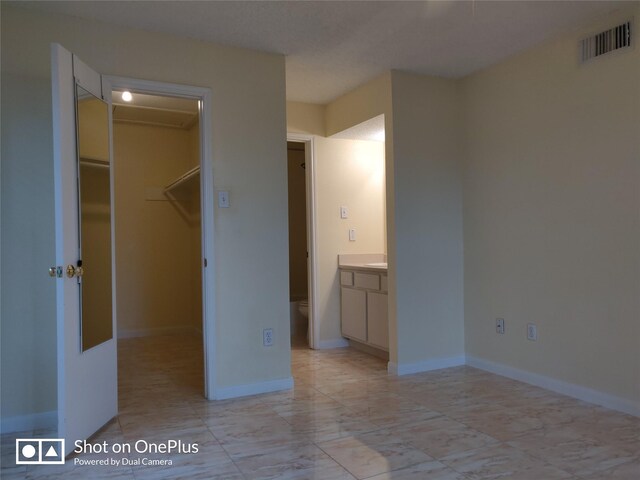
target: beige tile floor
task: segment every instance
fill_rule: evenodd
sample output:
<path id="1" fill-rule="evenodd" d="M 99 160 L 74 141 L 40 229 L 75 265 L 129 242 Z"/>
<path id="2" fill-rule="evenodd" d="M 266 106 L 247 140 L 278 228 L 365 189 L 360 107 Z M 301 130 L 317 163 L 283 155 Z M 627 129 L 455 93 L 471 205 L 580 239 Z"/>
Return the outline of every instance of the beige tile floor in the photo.
<path id="1" fill-rule="evenodd" d="M 172 466 L 128 466 L 108 467 L 74 466 L 70 459 L 65 466 L 15 467 L 15 436 L 49 436 L 51 432 L 23 432 L 2 437 L 2 479 L 40 478 L 63 479 L 107 478 L 122 479 L 186 478 L 200 479 L 269 479 L 478 480 L 482 479 L 545 480 L 567 479 L 640 480 L 640 419 L 632 417 L 469 367 L 459 367 L 403 377 L 388 376 L 383 361 L 351 349 L 313 351 L 297 345 L 292 352 L 292 365 L 295 390 L 213 403 L 202 398 L 202 352 L 199 339 L 185 336 L 123 340 L 119 342 L 120 415 L 90 441 L 132 443 L 141 438 L 153 443 L 172 439 L 199 444 L 198 454 L 146 455 L 150 458 L 171 458 Z M 82 455 L 77 458 L 105 458 L 103 454 Z M 130 453 L 131 458 L 146 456 Z"/>

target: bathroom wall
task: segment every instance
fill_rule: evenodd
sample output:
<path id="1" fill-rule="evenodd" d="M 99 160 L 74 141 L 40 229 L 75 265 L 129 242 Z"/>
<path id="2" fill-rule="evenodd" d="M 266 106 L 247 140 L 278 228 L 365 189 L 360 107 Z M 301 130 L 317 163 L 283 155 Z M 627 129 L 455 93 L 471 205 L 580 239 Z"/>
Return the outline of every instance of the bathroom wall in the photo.
<path id="1" fill-rule="evenodd" d="M 214 45 L 170 35 L 112 26 L 62 15 L 37 13 L 1 3 L 2 141 L 2 291 L 1 315 L 2 419 L 12 425 L 42 425 L 42 419 L 56 418 L 56 383 L 55 282 L 45 273 L 55 260 L 54 231 L 50 59 L 50 44 L 57 41 L 105 74 L 208 87 L 212 90 L 211 122 L 212 150 L 209 160 L 213 166 L 215 187 L 231 191 L 231 209 L 215 209 L 215 252 L 209 263 L 217 280 L 211 288 L 215 296 L 216 330 L 211 339 L 210 371 L 215 373 L 218 392 L 234 393 L 233 387 L 258 384 L 264 388 L 284 387 L 290 379 L 286 181 L 285 65 L 283 56 Z M 274 347 L 262 347 L 262 329 L 272 327 L 276 333 Z"/>
<path id="2" fill-rule="evenodd" d="M 359 253 L 385 253 L 384 225 L 385 219 L 385 173 L 384 142 L 335 139 L 318 137 L 315 139 L 316 159 L 316 214 L 317 267 L 316 304 L 319 319 L 320 347 L 340 345 L 343 341 L 340 329 L 340 291 L 337 261 L 338 254 Z M 348 206 L 349 219 L 340 219 L 340 206 Z M 348 228 L 356 228 L 356 241 L 349 241 Z"/>
<path id="3" fill-rule="evenodd" d="M 189 185 L 175 190 L 177 202 L 171 202 L 163 195 L 153 195 L 150 190 L 163 188 L 192 167 L 192 140 L 190 132 L 182 129 L 115 122 L 113 132 L 115 179 L 116 256 L 118 333 L 121 337 L 193 332 L 198 324 L 195 320 L 201 313 L 201 302 L 195 302 L 196 283 L 201 281 L 199 271 L 194 267 L 200 263 L 196 259 L 193 231 L 200 218 L 192 218 L 194 194 L 199 196 L 198 180 L 194 178 Z"/>
<path id="4" fill-rule="evenodd" d="M 290 301 L 294 302 L 308 298 L 307 253 L 307 223 L 306 200 L 306 181 L 305 148 L 303 143 L 288 142 L 287 156 L 288 172 L 289 255 L 289 281 Z"/>

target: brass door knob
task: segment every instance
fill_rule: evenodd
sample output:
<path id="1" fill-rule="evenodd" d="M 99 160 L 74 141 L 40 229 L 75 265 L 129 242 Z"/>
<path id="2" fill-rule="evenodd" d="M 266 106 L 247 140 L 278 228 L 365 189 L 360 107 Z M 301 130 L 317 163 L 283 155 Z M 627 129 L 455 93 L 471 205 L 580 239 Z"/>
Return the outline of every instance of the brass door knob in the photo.
<path id="1" fill-rule="evenodd" d="M 69 264 L 66 269 L 66 274 L 68 278 L 73 278 L 76 274 L 76 267 L 70 264 Z"/>

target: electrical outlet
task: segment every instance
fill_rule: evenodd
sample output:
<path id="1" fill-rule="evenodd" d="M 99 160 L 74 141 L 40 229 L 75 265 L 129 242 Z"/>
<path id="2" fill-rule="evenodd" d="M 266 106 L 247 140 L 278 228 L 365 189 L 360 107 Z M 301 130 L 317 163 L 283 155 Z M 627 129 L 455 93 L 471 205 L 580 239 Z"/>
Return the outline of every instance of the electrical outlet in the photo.
<path id="1" fill-rule="evenodd" d="M 531 341 L 537 341 L 537 328 L 535 324 L 530 323 L 528 324 L 527 325 L 527 339 Z"/>
<path id="2" fill-rule="evenodd" d="M 499 334 L 504 334 L 505 332 L 505 323 L 503 318 L 496 318 L 496 333 Z"/>
<path id="3" fill-rule="evenodd" d="M 263 346 L 273 346 L 273 330 L 272 328 L 268 328 L 263 330 Z"/>

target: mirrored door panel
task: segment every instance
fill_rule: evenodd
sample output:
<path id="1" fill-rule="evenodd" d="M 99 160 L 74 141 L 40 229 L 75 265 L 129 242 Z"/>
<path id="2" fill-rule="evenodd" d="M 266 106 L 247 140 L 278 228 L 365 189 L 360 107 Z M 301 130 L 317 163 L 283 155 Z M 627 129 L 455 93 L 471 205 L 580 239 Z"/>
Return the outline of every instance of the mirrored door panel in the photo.
<path id="1" fill-rule="evenodd" d="M 111 215 L 109 135 L 109 119 L 108 104 L 76 84 L 77 117 L 79 210 L 80 226 L 79 281 L 81 292 L 81 349 L 85 351 L 113 338 L 112 301 Z"/>

